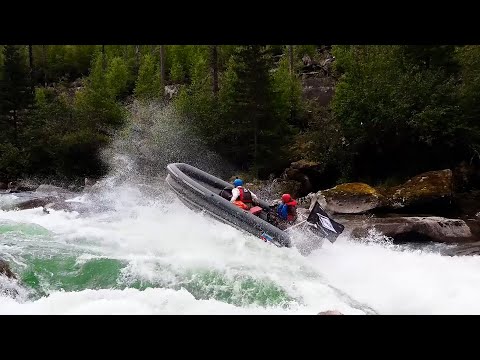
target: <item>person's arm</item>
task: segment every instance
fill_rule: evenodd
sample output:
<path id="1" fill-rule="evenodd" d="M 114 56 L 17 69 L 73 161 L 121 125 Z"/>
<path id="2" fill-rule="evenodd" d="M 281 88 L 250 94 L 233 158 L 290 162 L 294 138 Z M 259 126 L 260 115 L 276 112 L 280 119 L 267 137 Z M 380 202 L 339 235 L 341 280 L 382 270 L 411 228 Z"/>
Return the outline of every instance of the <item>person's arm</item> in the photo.
<path id="1" fill-rule="evenodd" d="M 232 189 L 232 196 L 230 202 L 232 202 L 236 201 L 236 200 L 240 194 L 240 192 L 237 188 L 233 188 L 235 189 Z"/>
<path id="2" fill-rule="evenodd" d="M 254 193 L 250 191 L 251 197 L 252 195 L 252 200 L 256 201 L 257 202 L 258 202 L 258 198 Z"/>

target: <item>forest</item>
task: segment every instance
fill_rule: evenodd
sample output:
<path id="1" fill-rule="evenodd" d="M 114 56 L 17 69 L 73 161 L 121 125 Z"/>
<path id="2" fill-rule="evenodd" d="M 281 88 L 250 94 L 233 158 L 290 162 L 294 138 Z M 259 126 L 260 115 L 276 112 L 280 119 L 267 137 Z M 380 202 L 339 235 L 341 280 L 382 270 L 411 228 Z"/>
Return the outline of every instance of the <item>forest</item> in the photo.
<path id="1" fill-rule="evenodd" d="M 303 160 L 318 163 L 321 171 L 333 182 L 362 181 L 373 183 L 401 180 L 424 171 L 454 167 L 463 162 L 480 162 L 480 46 L 360 45 L 33 45 L 2 45 L 0 54 L 0 182 L 33 177 L 74 181 L 88 177 L 99 177 L 108 173 L 108 167 L 99 156 L 99 151 L 106 147 L 131 118 L 127 109 L 132 102 L 155 102 L 159 107 L 173 106 L 181 118 L 206 146 L 241 171 L 260 179 L 277 176 L 294 161 Z M 305 79 L 312 64 L 325 64 L 327 59 L 332 62 L 327 71 L 314 71 L 312 76 L 328 78 L 334 85 L 334 95 L 327 105 L 305 97 Z M 171 97 L 166 89 L 175 89 Z"/>

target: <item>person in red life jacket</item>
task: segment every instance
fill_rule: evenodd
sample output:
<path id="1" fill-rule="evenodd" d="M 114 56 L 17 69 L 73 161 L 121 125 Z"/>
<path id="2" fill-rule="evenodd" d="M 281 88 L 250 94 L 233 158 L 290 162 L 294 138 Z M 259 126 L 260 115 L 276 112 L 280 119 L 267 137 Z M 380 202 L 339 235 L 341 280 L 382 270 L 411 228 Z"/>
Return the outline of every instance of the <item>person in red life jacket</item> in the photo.
<path id="1" fill-rule="evenodd" d="M 282 202 L 278 205 L 277 210 L 277 216 L 285 223 L 282 225 L 287 225 L 288 223 L 292 224 L 297 218 L 297 204 L 296 200 L 292 198 L 290 194 L 283 194 L 281 198 Z"/>
<path id="2" fill-rule="evenodd" d="M 243 188 L 243 182 L 240 178 L 236 178 L 233 183 L 234 187 L 232 190 L 232 196 L 230 200 L 233 203 L 243 209 L 246 210 L 250 209 L 258 200 L 257 196 L 247 189 Z"/>

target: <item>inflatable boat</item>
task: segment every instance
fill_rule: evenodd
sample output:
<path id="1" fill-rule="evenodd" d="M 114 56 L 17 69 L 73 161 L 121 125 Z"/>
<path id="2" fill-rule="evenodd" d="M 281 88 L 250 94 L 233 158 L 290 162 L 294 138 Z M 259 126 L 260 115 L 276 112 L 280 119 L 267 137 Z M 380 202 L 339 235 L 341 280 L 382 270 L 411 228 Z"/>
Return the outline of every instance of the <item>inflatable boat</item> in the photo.
<path id="1" fill-rule="evenodd" d="M 230 202 L 225 194 L 234 189 L 231 184 L 204 171 L 185 163 L 172 163 L 167 166 L 168 173 L 166 179 L 167 183 L 181 201 L 190 208 L 194 210 L 203 211 L 218 220 L 254 235 L 279 247 L 292 247 L 292 242 L 288 231 L 292 228 L 301 226 L 315 236 L 329 239 L 332 243 L 345 228 L 331 219 L 317 202 L 307 219 L 284 230 L 274 225 L 275 208 L 265 201 L 259 199 L 255 207 L 249 210 L 244 210 Z"/>

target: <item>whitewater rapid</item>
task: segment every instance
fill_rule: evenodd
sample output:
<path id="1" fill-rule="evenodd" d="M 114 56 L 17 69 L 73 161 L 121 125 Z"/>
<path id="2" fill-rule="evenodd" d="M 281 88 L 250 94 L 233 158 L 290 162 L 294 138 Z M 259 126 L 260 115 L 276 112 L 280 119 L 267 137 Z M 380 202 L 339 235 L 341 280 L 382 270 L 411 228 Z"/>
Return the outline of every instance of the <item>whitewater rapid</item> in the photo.
<path id="1" fill-rule="evenodd" d="M 187 208 L 166 190 L 153 195 L 140 191 L 138 186 L 125 184 L 106 189 L 95 196 L 79 195 L 69 200 L 93 206 L 101 202 L 111 209 L 84 214 L 52 209 L 48 215 L 40 208 L 18 211 L 0 211 L 0 256 L 9 262 L 23 286 L 17 285 L 18 296 L 0 295 L 0 314 L 316 314 L 321 311 L 337 310 L 345 314 L 480 314 L 480 292 L 475 288 L 480 279 L 480 259 L 476 257 L 445 257 L 432 250 L 410 250 L 388 243 L 380 236 L 372 236 L 359 243 L 341 235 L 333 245 L 326 241 L 322 247 L 305 256 L 296 249 L 278 248 Z M 1 201 L 14 201 L 13 195 L 2 195 Z"/>

